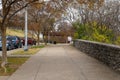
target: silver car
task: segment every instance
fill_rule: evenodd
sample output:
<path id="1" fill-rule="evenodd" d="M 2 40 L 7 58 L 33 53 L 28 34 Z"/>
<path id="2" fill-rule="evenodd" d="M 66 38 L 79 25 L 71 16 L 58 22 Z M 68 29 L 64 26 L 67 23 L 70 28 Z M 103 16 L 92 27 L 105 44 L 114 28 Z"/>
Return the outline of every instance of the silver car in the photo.
<path id="1" fill-rule="evenodd" d="M 12 39 L 7 36 L 6 39 L 6 46 L 7 50 L 15 49 L 14 48 L 14 46 L 12 42 Z M 2 38 L 0 36 L 0 50 L 2 50 Z"/>

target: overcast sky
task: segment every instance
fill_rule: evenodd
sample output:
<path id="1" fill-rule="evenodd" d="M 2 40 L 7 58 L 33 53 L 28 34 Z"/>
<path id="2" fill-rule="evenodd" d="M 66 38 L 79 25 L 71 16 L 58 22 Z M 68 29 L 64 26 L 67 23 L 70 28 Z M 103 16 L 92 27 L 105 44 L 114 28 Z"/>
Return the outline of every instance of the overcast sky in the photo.
<path id="1" fill-rule="evenodd" d="M 120 1 L 118 0 L 105 0 L 105 2 L 108 1 Z M 0 10 L 2 8 L 1 5 L 1 0 L 0 1 Z M 43 0 L 46 1 L 51 1 L 49 0 Z"/>
<path id="2" fill-rule="evenodd" d="M 118 0 L 104 0 L 107 1 L 120 1 Z"/>
<path id="3" fill-rule="evenodd" d="M 0 10 L 2 8 L 1 5 L 1 0 L 0 1 Z"/>

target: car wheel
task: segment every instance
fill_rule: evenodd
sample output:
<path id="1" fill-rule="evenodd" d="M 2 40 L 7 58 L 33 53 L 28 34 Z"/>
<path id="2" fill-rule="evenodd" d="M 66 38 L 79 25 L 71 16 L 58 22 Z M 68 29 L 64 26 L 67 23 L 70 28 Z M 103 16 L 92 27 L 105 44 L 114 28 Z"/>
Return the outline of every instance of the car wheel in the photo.
<path id="1" fill-rule="evenodd" d="M 17 48 L 17 46 L 13 46 L 15 47 L 16 50 Z"/>
<path id="2" fill-rule="evenodd" d="M 21 43 L 20 48 L 22 48 L 22 44 Z"/>
<path id="3" fill-rule="evenodd" d="M 17 45 L 16 44 L 16 48 L 19 48 L 21 46 Z"/>
<path id="4" fill-rule="evenodd" d="M 8 46 L 7 50 L 11 50 L 11 48 L 12 47 Z"/>

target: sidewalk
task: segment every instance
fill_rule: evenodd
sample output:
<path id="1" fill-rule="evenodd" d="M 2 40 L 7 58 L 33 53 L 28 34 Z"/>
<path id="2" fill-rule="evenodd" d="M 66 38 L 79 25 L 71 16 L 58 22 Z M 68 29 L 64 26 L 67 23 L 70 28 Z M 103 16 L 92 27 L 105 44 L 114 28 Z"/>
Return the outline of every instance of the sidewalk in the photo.
<path id="1" fill-rule="evenodd" d="M 0 80 L 7 80 L 9 77 L 10 76 L 0 76 Z"/>
<path id="2" fill-rule="evenodd" d="M 106 66 L 104 65 L 100 62 L 90 57 L 74 48 L 70 46 L 66 45 L 58 45 L 54 46 L 49 46 L 42 49 L 38 53 L 33 56 L 24 64 L 11 76 L 6 80 L 120 80 L 120 74 L 118 74 L 113 71 Z"/>

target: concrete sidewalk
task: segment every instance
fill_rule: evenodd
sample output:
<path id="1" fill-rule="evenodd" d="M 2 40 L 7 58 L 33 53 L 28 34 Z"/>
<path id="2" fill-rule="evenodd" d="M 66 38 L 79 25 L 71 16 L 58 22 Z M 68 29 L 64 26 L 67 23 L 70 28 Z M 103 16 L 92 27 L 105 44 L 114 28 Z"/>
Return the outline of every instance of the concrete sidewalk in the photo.
<path id="1" fill-rule="evenodd" d="M 7 80 L 9 77 L 10 76 L 0 76 L 0 80 Z"/>
<path id="2" fill-rule="evenodd" d="M 104 65 L 100 62 L 90 57 L 74 48 L 70 46 L 66 45 L 58 45 L 54 46 L 49 46 L 42 49 L 38 53 L 33 56 L 24 64 L 11 76 L 6 80 L 120 80 L 120 74 L 118 74 L 113 71 L 106 66 Z"/>

